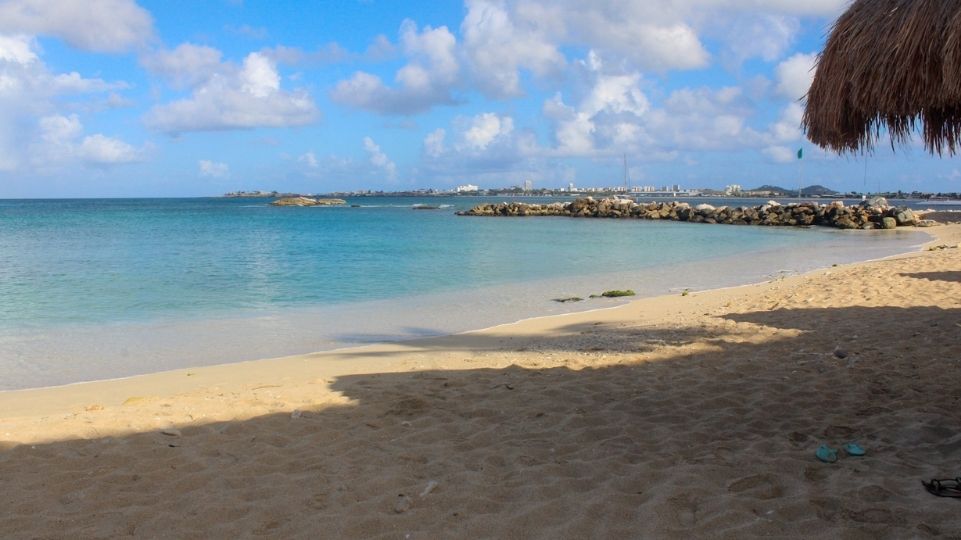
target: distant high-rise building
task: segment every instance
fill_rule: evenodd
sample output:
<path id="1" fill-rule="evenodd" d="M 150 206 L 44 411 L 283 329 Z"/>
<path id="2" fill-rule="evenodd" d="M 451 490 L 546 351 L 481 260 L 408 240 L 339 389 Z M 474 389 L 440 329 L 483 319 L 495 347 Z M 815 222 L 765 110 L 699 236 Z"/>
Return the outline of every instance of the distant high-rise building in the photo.
<path id="1" fill-rule="evenodd" d="M 574 182 L 570 182 L 568 185 L 568 192 L 572 192 L 576 191 L 575 185 Z"/>
<path id="2" fill-rule="evenodd" d="M 533 190 L 533 181 L 531 180 L 525 180 L 524 183 L 523 189 L 525 192 L 529 192 Z"/>

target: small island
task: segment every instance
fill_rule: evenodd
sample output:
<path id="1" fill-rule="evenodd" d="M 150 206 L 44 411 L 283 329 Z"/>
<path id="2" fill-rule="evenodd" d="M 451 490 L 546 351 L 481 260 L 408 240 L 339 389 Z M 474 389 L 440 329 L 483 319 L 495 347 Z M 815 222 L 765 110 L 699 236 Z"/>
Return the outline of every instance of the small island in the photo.
<path id="1" fill-rule="evenodd" d="M 287 197 L 281 198 L 270 203 L 273 206 L 295 206 L 302 207 L 325 206 L 335 206 L 346 205 L 348 201 L 337 198 L 314 198 L 301 196 L 295 197 Z"/>

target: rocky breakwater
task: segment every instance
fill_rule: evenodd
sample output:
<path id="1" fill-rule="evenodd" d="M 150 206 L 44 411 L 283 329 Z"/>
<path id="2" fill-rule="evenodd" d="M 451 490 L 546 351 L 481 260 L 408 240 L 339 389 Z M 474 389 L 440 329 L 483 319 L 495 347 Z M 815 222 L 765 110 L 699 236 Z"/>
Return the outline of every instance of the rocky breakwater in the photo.
<path id="1" fill-rule="evenodd" d="M 854 206 L 847 206 L 841 201 L 822 204 L 808 202 L 783 204 L 771 201 L 759 206 L 713 206 L 708 204 L 692 205 L 682 202 L 659 202 L 639 203 L 631 200 L 613 199 L 594 199 L 590 197 L 567 202 L 536 204 L 509 202 L 482 204 L 457 214 L 468 216 L 555 216 L 666 220 L 700 223 L 713 223 L 738 225 L 791 226 L 825 226 L 846 229 L 893 229 L 900 226 L 928 226 L 934 223 L 922 219 L 910 209 L 889 206 L 883 198 L 873 199 Z"/>
<path id="2" fill-rule="evenodd" d="M 272 206 L 298 206 L 302 207 L 319 206 L 331 206 L 346 205 L 348 202 L 342 199 L 330 198 L 315 198 L 299 196 L 297 197 L 287 197 L 276 200 L 270 203 Z"/>

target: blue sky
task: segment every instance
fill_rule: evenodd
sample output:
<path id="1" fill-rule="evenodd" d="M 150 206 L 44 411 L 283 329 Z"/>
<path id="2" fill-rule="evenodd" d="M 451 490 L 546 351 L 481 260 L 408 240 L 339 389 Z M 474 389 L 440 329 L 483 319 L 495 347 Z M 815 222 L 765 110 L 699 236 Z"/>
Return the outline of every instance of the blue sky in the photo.
<path id="1" fill-rule="evenodd" d="M 820 183 L 837 189 L 961 191 L 961 165 L 956 158 L 931 158 L 916 143 L 893 152 L 884 146 L 871 156 L 835 157 L 808 144 L 799 128 L 802 97 L 828 26 L 845 7 L 846 0 L 651 0 L 582 2 L 573 0 L 469 0 L 465 2 L 304 2 L 262 1 L 0 0 L 0 197 L 85 196 L 197 196 L 241 189 L 317 192 L 360 189 L 449 188 L 466 182 L 495 188 L 532 180 L 537 187 L 618 185 L 626 153 L 634 183 L 718 188 L 733 183 L 742 185 Z M 806 152 L 802 170 L 794 155 L 802 145 Z"/>

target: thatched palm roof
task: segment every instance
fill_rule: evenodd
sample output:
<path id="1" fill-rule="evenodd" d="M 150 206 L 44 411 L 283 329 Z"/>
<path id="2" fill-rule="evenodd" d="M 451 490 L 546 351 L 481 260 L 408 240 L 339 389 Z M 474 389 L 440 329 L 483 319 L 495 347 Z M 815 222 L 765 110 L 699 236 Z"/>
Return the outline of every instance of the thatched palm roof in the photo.
<path id="1" fill-rule="evenodd" d="M 871 150 L 885 127 L 890 136 L 892 146 L 905 143 L 919 123 L 925 146 L 930 152 L 954 154 L 961 142 L 961 0 L 856 0 L 834 25 L 818 63 L 813 82 L 808 94 L 803 123 L 811 142 L 840 153 Z"/>

